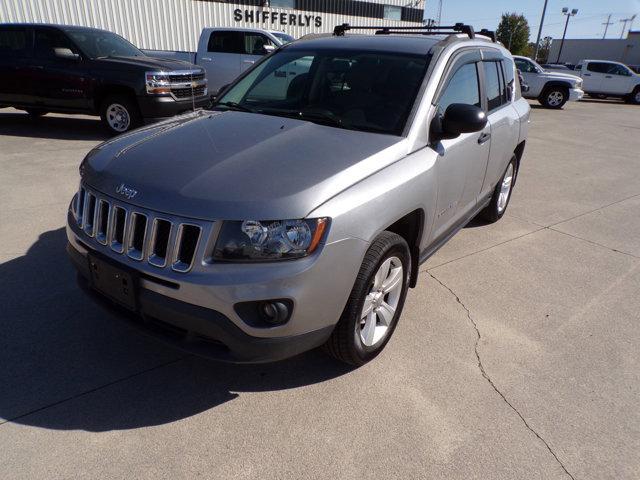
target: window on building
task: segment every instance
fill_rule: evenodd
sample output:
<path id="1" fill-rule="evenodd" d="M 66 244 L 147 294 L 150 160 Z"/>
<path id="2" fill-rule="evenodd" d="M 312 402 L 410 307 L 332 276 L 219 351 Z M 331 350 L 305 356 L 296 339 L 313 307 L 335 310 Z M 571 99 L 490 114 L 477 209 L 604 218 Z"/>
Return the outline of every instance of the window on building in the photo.
<path id="1" fill-rule="evenodd" d="M 501 80 L 500 67 L 499 62 L 483 62 L 485 81 L 486 94 L 488 105 L 488 110 L 489 112 L 498 108 L 505 102 L 506 95 L 503 81 Z"/>
<path id="2" fill-rule="evenodd" d="M 295 8 L 295 0 L 270 0 L 269 2 L 269 6 L 272 7 L 286 8 L 293 9 Z"/>
<path id="3" fill-rule="evenodd" d="M 398 21 L 402 19 L 402 8 L 398 6 L 386 5 L 384 5 L 384 10 L 383 17 L 384 19 L 393 20 L 398 20 Z"/>
<path id="4" fill-rule="evenodd" d="M 453 74 L 442 94 L 438 102 L 439 111 L 444 114 L 447 108 L 452 104 L 457 103 L 473 105 L 480 107 L 481 105 L 480 101 L 479 86 L 477 68 L 475 63 L 470 63 L 462 66 Z"/>
<path id="5" fill-rule="evenodd" d="M 240 54 L 245 52 L 243 33 L 239 31 L 215 31 L 211 33 L 208 44 L 208 51 L 210 52 Z"/>
<path id="6" fill-rule="evenodd" d="M 27 29 L 23 28 L 10 28 L 2 27 L 0 30 L 0 58 L 21 58 L 26 57 L 30 48 Z"/>

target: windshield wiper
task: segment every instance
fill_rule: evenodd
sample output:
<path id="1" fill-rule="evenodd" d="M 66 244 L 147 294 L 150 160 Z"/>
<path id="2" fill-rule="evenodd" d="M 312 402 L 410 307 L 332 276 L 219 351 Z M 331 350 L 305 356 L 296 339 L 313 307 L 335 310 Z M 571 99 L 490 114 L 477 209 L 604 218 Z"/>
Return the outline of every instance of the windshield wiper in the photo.
<path id="1" fill-rule="evenodd" d="M 219 106 L 223 106 L 228 108 L 232 110 L 247 112 L 251 113 L 255 113 L 255 110 L 235 102 L 219 102 L 214 105 L 215 107 Z"/>
<path id="2" fill-rule="evenodd" d="M 347 128 L 341 119 L 337 117 L 333 114 L 328 112 L 307 110 L 294 110 L 272 109 L 258 109 L 259 113 L 284 116 L 297 119 L 306 120 L 316 123 L 326 124 L 342 128 Z"/>

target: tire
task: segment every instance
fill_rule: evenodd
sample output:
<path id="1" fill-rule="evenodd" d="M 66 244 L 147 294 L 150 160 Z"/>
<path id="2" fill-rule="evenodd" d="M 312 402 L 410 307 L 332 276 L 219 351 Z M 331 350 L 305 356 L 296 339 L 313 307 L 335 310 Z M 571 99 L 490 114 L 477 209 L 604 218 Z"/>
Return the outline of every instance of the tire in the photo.
<path id="1" fill-rule="evenodd" d="M 376 357 L 384 348 L 393 334 L 404 305 L 411 273 L 411 254 L 406 242 L 400 235 L 386 231 L 381 233 L 371 245 L 367 251 L 345 308 L 331 336 L 324 346 L 326 352 L 338 360 L 356 366 L 361 366 Z M 396 286 L 388 292 L 380 291 L 386 280 Z M 368 315 L 363 316 L 365 303 L 372 309 Z M 386 265 L 389 265 L 388 274 L 385 279 L 384 270 Z M 384 306 L 395 306 L 392 312 Z M 378 273 L 384 274 L 376 279 Z M 394 283 L 394 279 L 402 284 Z M 399 265 L 402 269 L 398 270 Z"/>
<path id="2" fill-rule="evenodd" d="M 112 135 L 116 135 L 124 133 L 140 125 L 141 123 L 141 116 L 136 102 L 126 95 L 118 94 L 109 96 L 101 103 L 100 116 L 104 126 Z"/>
<path id="3" fill-rule="evenodd" d="M 555 109 L 561 109 L 569 99 L 569 93 L 567 87 L 557 86 L 552 86 L 544 89 L 544 90 L 539 98 L 539 102 L 546 108 Z"/>
<path id="4" fill-rule="evenodd" d="M 44 110 L 38 109 L 25 109 L 26 113 L 32 118 L 38 118 L 43 116 L 47 114 L 48 112 Z"/>
<path id="5" fill-rule="evenodd" d="M 517 175 L 517 159 L 514 154 L 503 175 L 494 190 L 493 195 L 489 204 L 480 214 L 483 219 L 490 223 L 494 223 L 501 219 L 506 211 L 510 200 Z M 508 191 L 503 191 L 503 186 L 509 175 L 511 177 L 509 181 Z M 501 197 L 502 194 L 506 194 L 506 197 Z"/>
<path id="6" fill-rule="evenodd" d="M 630 103 L 636 105 L 640 105 L 640 87 L 636 87 L 633 91 L 627 98 L 628 103 Z"/>

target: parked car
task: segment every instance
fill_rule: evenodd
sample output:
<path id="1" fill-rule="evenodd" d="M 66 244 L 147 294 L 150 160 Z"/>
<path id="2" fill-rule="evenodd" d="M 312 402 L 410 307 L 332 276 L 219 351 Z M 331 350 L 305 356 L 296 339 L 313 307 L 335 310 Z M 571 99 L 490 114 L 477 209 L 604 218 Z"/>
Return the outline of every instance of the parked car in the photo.
<path id="1" fill-rule="evenodd" d="M 321 345 L 334 357 L 358 366 L 378 355 L 396 328 L 409 287 L 415 287 L 420 266 L 476 215 L 494 223 L 505 214 L 517 177 L 527 138 L 530 108 L 519 92 L 513 59 L 507 49 L 463 25 L 456 25 L 454 35 L 412 34 L 343 35 L 351 26 L 336 27 L 336 36 L 290 43 L 255 65 L 224 91 L 214 109 L 185 115 L 106 142 L 91 151 L 80 165 L 81 185 L 70 205 L 67 222 L 68 252 L 89 292 L 127 311 L 134 324 L 174 344 L 212 358 L 240 362 L 261 362 L 282 359 Z M 300 61 L 307 67 L 288 84 L 278 83 L 282 74 Z"/>
<path id="2" fill-rule="evenodd" d="M 123 133 L 145 122 L 167 117 L 209 104 L 205 71 L 201 68 L 186 62 L 156 59 L 146 56 L 132 44 L 112 32 L 83 27 L 35 24 L 0 24 L 0 101 L 0 105 L 10 106 L 27 111 L 31 116 L 40 116 L 50 112 L 100 115 L 107 129 L 114 134 Z"/>
<path id="3" fill-rule="evenodd" d="M 622 63 L 602 60 L 583 60 L 576 66 L 576 72 L 581 75 L 584 81 L 584 88 L 585 92 L 592 96 L 609 97 L 616 97 L 621 98 L 628 102 L 636 104 L 640 104 L 640 76 L 634 72 L 628 67 Z"/>
<path id="4" fill-rule="evenodd" d="M 196 54 L 196 64 L 206 69 L 210 91 L 214 94 L 233 81 L 256 62 L 282 45 L 292 41 L 293 37 L 280 32 L 249 28 L 204 28 L 201 33 Z"/>
<path id="5" fill-rule="evenodd" d="M 518 56 L 513 56 L 517 67 L 521 71 L 524 78 L 529 87 L 529 91 L 522 94 L 526 98 L 537 99 L 545 108 L 559 109 L 563 107 L 567 101 L 575 101 L 579 100 L 583 97 L 582 82 L 581 78 L 575 75 L 567 74 L 557 71 L 545 71 L 542 67 L 532 60 L 526 57 Z"/>

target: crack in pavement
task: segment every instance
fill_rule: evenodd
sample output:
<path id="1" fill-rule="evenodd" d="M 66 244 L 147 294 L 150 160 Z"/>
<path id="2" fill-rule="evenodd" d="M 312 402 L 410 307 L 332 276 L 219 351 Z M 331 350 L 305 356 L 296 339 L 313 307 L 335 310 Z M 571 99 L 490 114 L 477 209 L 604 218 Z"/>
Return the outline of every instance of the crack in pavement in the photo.
<path id="1" fill-rule="evenodd" d="M 482 337 L 479 329 L 475 321 L 472 317 L 470 311 L 454 291 L 431 273 L 427 270 L 427 274 L 437 282 L 444 288 L 455 298 L 457 303 L 465 310 L 466 314 L 476 333 L 476 339 L 474 349 L 478 367 L 483 377 L 490 385 L 493 389 L 502 399 L 516 414 L 521 420 L 527 429 L 535 435 L 544 445 L 554 458 L 563 471 L 573 480 L 576 479 L 567 469 L 563 463 L 547 442 L 539 433 L 535 431 L 523 416 L 497 387 L 491 378 L 487 373 L 482 362 L 479 352 L 479 344 Z"/>

